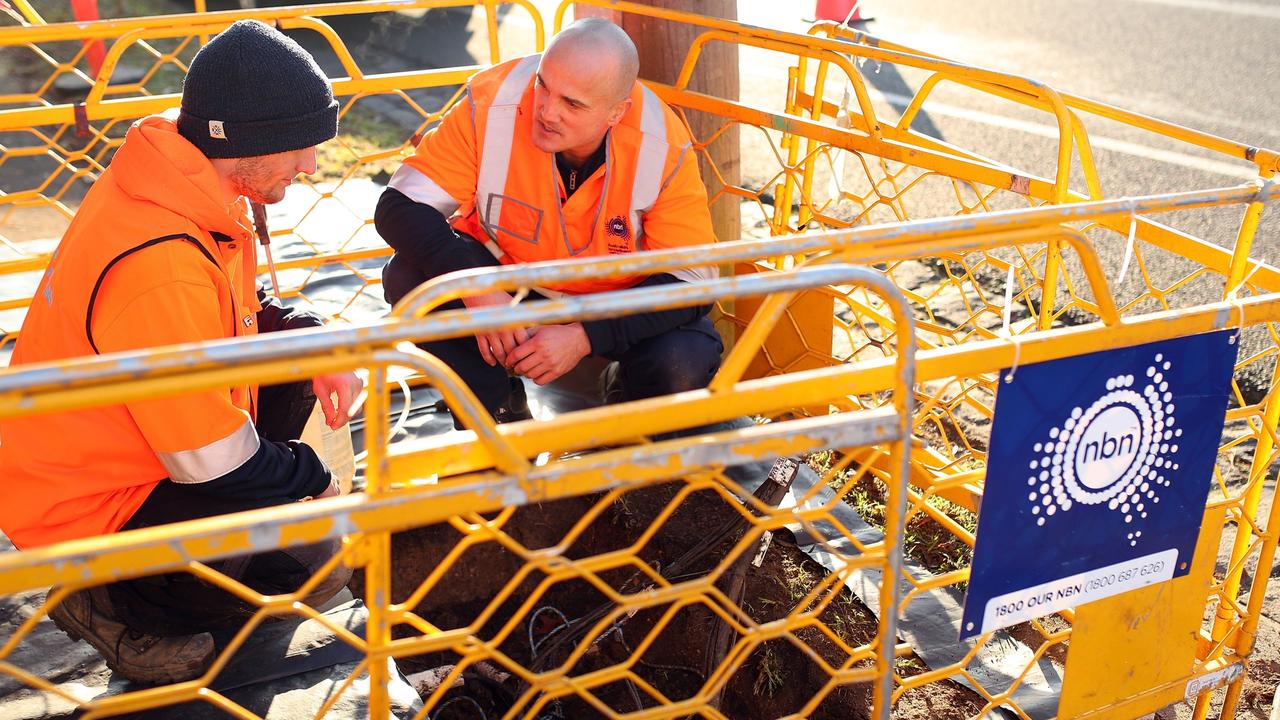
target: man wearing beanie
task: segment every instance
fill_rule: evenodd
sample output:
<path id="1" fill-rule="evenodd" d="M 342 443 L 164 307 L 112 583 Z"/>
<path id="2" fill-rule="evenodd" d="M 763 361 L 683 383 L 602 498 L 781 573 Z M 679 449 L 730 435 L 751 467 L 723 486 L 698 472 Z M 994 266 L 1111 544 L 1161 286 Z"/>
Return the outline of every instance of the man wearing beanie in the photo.
<path id="1" fill-rule="evenodd" d="M 320 325 L 320 317 L 288 309 L 256 288 L 257 256 L 249 202 L 278 203 L 295 176 L 316 170 L 315 146 L 336 136 L 338 107 L 327 79 L 311 57 L 292 40 L 261 22 L 236 22 L 198 52 L 185 79 L 180 112 L 144 118 L 133 125 L 109 166 L 90 190 L 57 249 L 28 312 L 10 364 L 17 365 Z M 28 549 L 66 540 L 282 504 L 337 493 L 329 470 L 312 449 L 296 440 L 316 395 L 332 428 L 345 424 L 360 385 L 353 373 L 341 373 L 300 383 L 260 388 L 252 384 L 0 422 L 0 527 L 19 548 Z M 185 572 L 75 590 L 49 611 L 61 629 L 94 645 L 110 667 L 130 680 L 149 684 L 187 680 L 203 673 L 216 655 L 210 631 L 235 628 L 254 610 L 238 598 Z M 337 542 L 212 562 L 211 567 L 263 594 L 293 593 L 338 551 Z M 340 568 L 324 578 L 304 601 L 316 605 L 339 591 L 351 573 Z"/>

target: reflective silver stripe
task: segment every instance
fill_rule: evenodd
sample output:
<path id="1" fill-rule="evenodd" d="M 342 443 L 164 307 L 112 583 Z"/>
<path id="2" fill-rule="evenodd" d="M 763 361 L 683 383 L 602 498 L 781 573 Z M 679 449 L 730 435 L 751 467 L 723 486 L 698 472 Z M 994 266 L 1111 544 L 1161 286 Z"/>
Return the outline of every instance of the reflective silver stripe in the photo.
<path id="1" fill-rule="evenodd" d="M 504 79 L 488 111 L 477 183 L 476 204 L 482 224 L 491 238 L 497 239 L 490 226 L 500 223 L 502 204 L 501 197 L 505 190 L 511 155 L 519 103 L 538 65 L 540 55 L 531 55 L 520 60 Z"/>
<path id="2" fill-rule="evenodd" d="M 416 202 L 428 205 L 436 209 L 446 218 L 450 217 L 461 204 L 430 178 L 412 166 L 402 164 L 390 180 L 387 186 L 397 190 Z"/>
<path id="3" fill-rule="evenodd" d="M 702 266 L 690 268 L 682 268 L 671 271 L 671 275 L 687 282 L 697 282 L 703 280 L 710 280 L 719 277 L 719 267 L 712 265 L 710 266 Z"/>
<path id="4" fill-rule="evenodd" d="M 206 482 L 222 476 L 240 467 L 256 453 L 259 447 L 259 438 L 253 423 L 246 419 L 242 425 L 230 434 L 198 449 L 167 453 L 157 452 L 156 456 L 168 473 L 172 481 L 186 484 Z"/>
<path id="5" fill-rule="evenodd" d="M 488 239 L 484 243 L 485 248 L 494 256 L 494 258 L 500 261 L 505 254 L 495 241 Z"/>
<path id="6" fill-rule="evenodd" d="M 536 286 L 531 289 L 548 299 L 557 300 L 564 297 L 565 293 L 547 288 L 539 287 Z M 484 246 L 494 257 L 500 261 L 505 254 L 501 248 L 492 240 L 485 240 Z"/>
<path id="7" fill-rule="evenodd" d="M 663 104 L 649 88 L 641 85 L 642 94 L 641 125 L 642 139 L 638 154 L 632 188 L 630 212 L 631 225 L 635 236 L 637 249 L 643 249 L 642 242 L 643 235 L 642 216 L 656 203 L 662 186 L 663 174 L 668 149 L 666 125 Z"/>

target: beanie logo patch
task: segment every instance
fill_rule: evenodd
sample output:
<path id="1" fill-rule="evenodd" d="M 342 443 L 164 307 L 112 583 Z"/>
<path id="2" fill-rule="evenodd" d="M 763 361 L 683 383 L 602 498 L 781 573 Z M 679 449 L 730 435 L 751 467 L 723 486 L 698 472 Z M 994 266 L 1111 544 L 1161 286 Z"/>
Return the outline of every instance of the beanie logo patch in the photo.
<path id="1" fill-rule="evenodd" d="M 209 120 L 209 133 L 210 137 L 218 139 L 227 139 L 222 121 L 214 120 Z"/>

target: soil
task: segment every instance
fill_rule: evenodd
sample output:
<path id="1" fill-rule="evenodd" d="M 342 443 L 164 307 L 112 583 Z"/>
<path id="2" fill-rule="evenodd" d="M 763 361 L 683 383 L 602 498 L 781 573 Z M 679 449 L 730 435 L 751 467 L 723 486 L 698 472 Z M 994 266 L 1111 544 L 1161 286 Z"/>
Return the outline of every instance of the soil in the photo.
<path id="1" fill-rule="evenodd" d="M 776 532 L 760 567 L 747 573 L 740 609 L 756 623 L 770 623 L 799 608 L 812 587 L 824 585 L 817 602 L 826 604 L 815 624 L 755 647 L 732 673 L 720 709 L 731 718 L 774 718 L 798 712 L 816 695 L 827 694 L 806 717 L 840 719 L 869 717 L 872 688 L 868 681 L 825 689 L 831 679 L 820 663 L 837 668 L 849 660 L 848 648 L 856 648 L 874 638 L 877 619 L 845 586 L 823 584 L 828 571 L 799 550 L 785 530 Z M 575 642 L 549 651 L 560 625 L 611 604 L 600 591 L 581 578 L 558 582 L 538 590 L 546 576 L 537 571 L 518 578 L 525 559 L 492 541 L 470 546 L 416 606 L 416 613 L 442 630 L 474 624 L 503 586 L 514 580 L 519 586 L 474 632 L 478 638 L 495 642 L 502 653 L 527 668 L 538 665 L 543 669 L 562 663 Z M 563 556 L 575 560 L 617 551 L 639 540 L 644 529 L 675 499 L 682 482 L 629 491 L 611 501 L 596 495 L 519 508 L 503 526 L 503 532 L 523 548 L 536 550 L 557 545 L 577 521 L 599 511 Z M 719 621 L 705 604 L 690 604 L 675 612 L 632 666 L 636 675 L 673 702 L 694 696 L 705 684 L 709 641 Z M 635 557 L 653 567 L 666 567 L 715 529 L 739 517 L 720 495 L 706 490 L 690 493 Z M 397 534 L 392 540 L 393 601 L 403 603 L 463 537 L 454 527 L 439 525 Z M 672 606 L 663 604 L 636 613 L 593 645 L 571 670 L 574 677 L 628 660 Z M 962 718 L 974 716 L 984 705 L 977 694 L 946 680 L 906 694 L 895 707 L 895 718 Z M 475 718 L 475 700 L 490 718 L 505 712 L 519 684 L 509 679 L 499 691 L 492 681 L 469 682 L 447 690 L 440 718 Z M 620 714 L 659 704 L 640 684 L 615 683 L 594 691 L 598 700 Z M 542 717 L 585 718 L 604 716 L 578 698 L 570 698 L 545 708 Z M 450 652 L 397 659 L 407 675 L 457 662 L 460 657 Z M 601 573 L 598 578 L 616 590 L 637 591 L 644 583 L 633 568 Z M 687 568 L 685 580 L 708 574 L 740 535 L 736 535 Z M 927 669 L 915 656 L 899 658 L 897 671 L 911 676 Z M 500 633 L 503 623 L 517 620 L 514 632 Z M 396 630 L 398 638 L 415 634 L 404 625 Z M 364 580 L 357 575 L 351 587 L 358 595 Z M 536 600 L 524 610 L 520 604 L 536 593 Z M 539 662 L 530 650 L 537 645 Z"/>

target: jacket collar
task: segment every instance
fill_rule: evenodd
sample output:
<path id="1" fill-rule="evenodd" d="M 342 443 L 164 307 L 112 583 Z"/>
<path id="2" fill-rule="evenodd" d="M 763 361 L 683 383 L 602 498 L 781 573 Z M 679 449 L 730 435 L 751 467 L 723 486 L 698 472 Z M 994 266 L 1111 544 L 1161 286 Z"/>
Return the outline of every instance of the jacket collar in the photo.
<path id="1" fill-rule="evenodd" d="M 229 204 L 225 202 L 219 178 L 210 160 L 179 133 L 171 113 L 143 118 L 130 128 L 122 145 L 111 162 L 113 173 L 122 190 L 134 198 L 154 203 L 190 220 L 206 231 L 220 234 L 236 240 L 252 239 L 252 223 L 250 219 L 248 202 L 243 198 Z"/>

